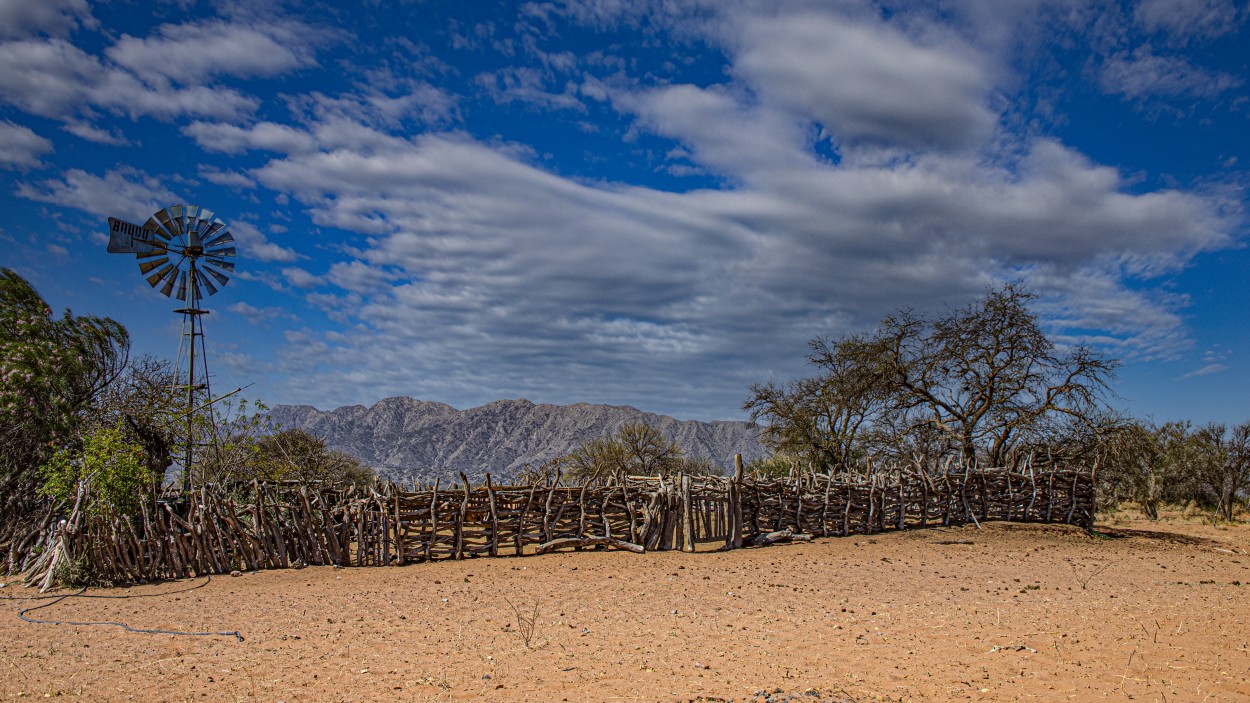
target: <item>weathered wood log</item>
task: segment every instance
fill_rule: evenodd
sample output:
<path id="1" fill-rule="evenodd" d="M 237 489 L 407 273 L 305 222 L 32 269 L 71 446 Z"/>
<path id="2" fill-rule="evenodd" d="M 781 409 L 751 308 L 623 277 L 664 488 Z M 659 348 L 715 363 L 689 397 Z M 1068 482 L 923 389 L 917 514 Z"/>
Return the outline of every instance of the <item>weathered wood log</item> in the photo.
<path id="1" fill-rule="evenodd" d="M 566 537 L 552 540 L 538 545 L 535 551 L 539 555 L 568 547 L 609 546 L 619 549 L 636 553 L 642 553 L 646 551 L 643 546 L 615 538 L 607 537 Z"/>
<path id="2" fill-rule="evenodd" d="M 778 542 L 789 541 L 793 539 L 796 533 L 787 527 L 786 529 L 755 535 L 749 541 L 750 546 L 762 546 Z M 806 539 L 810 540 L 810 535 L 803 535 Z"/>

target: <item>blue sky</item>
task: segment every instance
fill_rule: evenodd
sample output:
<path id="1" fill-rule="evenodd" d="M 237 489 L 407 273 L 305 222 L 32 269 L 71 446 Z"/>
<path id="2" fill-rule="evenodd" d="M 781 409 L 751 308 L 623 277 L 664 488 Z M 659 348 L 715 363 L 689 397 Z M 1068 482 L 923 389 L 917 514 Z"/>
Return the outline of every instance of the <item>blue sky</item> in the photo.
<path id="1" fill-rule="evenodd" d="M 182 201 L 210 207 L 226 220 L 239 243 L 239 275 L 206 303 L 209 356 L 216 390 L 253 383 L 249 397 L 329 408 L 403 394 L 467 408 L 501 398 L 621 404 L 692 419 L 738 418 L 750 383 L 803 375 L 807 339 L 862 331 L 901 306 L 938 311 L 967 302 L 995 283 L 1020 279 L 1039 292 L 1048 329 L 1060 343 L 1088 342 L 1123 360 L 1115 404 L 1142 417 L 1237 422 L 1250 418 L 1246 200 L 1250 154 L 1250 36 L 1246 3 L 1231 0 L 862 2 L 741 0 L 534 2 L 114 2 L 0 0 L 0 262 L 30 279 L 53 306 L 115 317 L 131 330 L 137 351 L 173 357 L 181 325 L 172 303 L 144 284 L 133 256 L 105 253 L 107 216 L 143 223 L 156 210 Z"/>

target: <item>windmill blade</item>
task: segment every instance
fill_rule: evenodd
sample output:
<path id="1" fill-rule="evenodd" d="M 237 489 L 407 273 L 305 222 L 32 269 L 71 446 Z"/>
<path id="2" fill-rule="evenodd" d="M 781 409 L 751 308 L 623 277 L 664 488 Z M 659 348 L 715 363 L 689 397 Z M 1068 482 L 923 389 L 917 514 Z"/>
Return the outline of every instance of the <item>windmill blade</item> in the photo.
<path id="1" fill-rule="evenodd" d="M 181 301 L 186 301 L 187 297 L 187 280 L 188 282 L 187 272 L 184 271 L 180 273 L 177 286 L 176 298 Z"/>
<path id="2" fill-rule="evenodd" d="M 233 272 L 235 269 L 235 263 L 212 257 L 206 257 L 206 262 L 224 270 Z"/>
<path id="3" fill-rule="evenodd" d="M 199 206 L 195 205 L 187 205 L 185 208 L 185 214 L 188 222 L 198 219 Z"/>
<path id="4" fill-rule="evenodd" d="M 138 253 L 136 255 L 136 259 L 142 259 L 156 257 L 167 257 L 169 253 L 162 243 L 161 245 L 155 247 L 150 251 Z"/>
<path id="5" fill-rule="evenodd" d="M 171 217 L 170 210 L 163 210 L 158 212 L 154 216 L 164 228 L 173 238 L 182 235 L 181 223 Z"/>
<path id="6" fill-rule="evenodd" d="M 235 247 L 228 247 L 230 248 L 219 249 L 204 252 L 206 256 L 217 258 L 235 258 L 237 254 Z"/>
<path id="7" fill-rule="evenodd" d="M 170 271 L 166 277 L 164 284 L 160 290 L 161 293 L 167 297 L 170 297 L 172 292 L 173 287 L 177 279 L 179 272 L 176 267 Z"/>
<path id="8" fill-rule="evenodd" d="M 198 276 L 191 276 L 190 281 L 193 289 L 194 299 L 198 301 L 204 297 L 201 287 L 201 278 Z"/>
<path id="9" fill-rule="evenodd" d="M 204 236 L 207 239 L 211 237 L 221 230 L 226 226 L 224 222 L 219 219 L 215 219 L 205 233 Z"/>
<path id="10" fill-rule="evenodd" d="M 168 263 L 168 258 L 166 257 L 159 260 L 144 262 L 140 263 L 139 267 L 142 274 L 146 274 L 155 269 L 167 263 Z"/>
<path id="11" fill-rule="evenodd" d="M 167 276 L 172 271 L 176 271 L 175 265 L 171 263 L 167 263 L 165 267 L 150 276 L 146 279 L 150 286 L 154 288 L 159 284 L 161 280 Z"/>
<path id="12" fill-rule="evenodd" d="M 144 226 L 145 229 L 149 229 L 155 231 L 160 236 L 166 240 L 171 239 L 171 234 L 167 232 L 161 223 L 153 216 L 148 219 Z"/>
<path id="13" fill-rule="evenodd" d="M 202 239 L 207 239 L 209 236 L 209 232 L 213 224 L 211 219 L 201 218 L 197 220 L 196 226 L 196 230 L 200 235 Z"/>
<path id="14" fill-rule="evenodd" d="M 197 277 L 197 283 L 202 283 L 207 290 L 209 295 L 214 295 L 218 292 L 218 288 L 214 286 L 211 280 L 207 277 Z M 211 274 L 211 270 L 203 269 L 204 270 Z"/>
<path id="15" fill-rule="evenodd" d="M 199 219 L 205 222 L 210 222 L 214 219 L 215 215 L 213 211 L 206 209 L 202 208 L 200 211 Z"/>
<path id="16" fill-rule="evenodd" d="M 229 282 L 229 277 L 211 268 L 204 267 L 206 268 L 202 269 L 212 276 L 223 287 Z"/>
<path id="17" fill-rule="evenodd" d="M 207 249 L 235 242 L 235 240 L 229 231 L 226 231 L 210 239 L 205 236 L 204 248 Z"/>

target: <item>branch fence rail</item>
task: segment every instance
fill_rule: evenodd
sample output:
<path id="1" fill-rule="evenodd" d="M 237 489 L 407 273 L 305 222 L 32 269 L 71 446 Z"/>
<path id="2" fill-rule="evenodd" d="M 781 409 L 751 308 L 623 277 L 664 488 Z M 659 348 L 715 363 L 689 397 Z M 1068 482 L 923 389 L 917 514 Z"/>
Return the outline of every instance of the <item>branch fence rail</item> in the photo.
<path id="1" fill-rule="evenodd" d="M 88 515 L 75 508 L 65 520 L 53 508 L 21 545 L 15 539 L 8 560 L 9 574 L 24 573 L 27 584 L 52 586 L 60 563 L 85 560 L 95 578 L 117 584 L 309 565 L 368 566 L 400 565 L 449 559 L 540 554 L 558 549 L 617 548 L 633 551 L 730 549 L 785 541 L 975 523 L 991 520 L 1071 524 L 1092 530 L 1094 515 L 1094 480 L 1090 470 L 1070 468 L 1012 470 L 964 468 L 933 473 L 914 470 L 878 471 L 865 478 L 811 474 L 786 480 L 734 476 L 629 477 L 614 486 L 562 485 L 559 479 L 529 486 L 494 486 L 489 475 L 476 487 L 462 473 L 458 485 L 435 484 L 406 492 L 393 484 L 349 489 L 259 482 L 228 487 L 208 485 L 178 499 L 145 504 L 138 516 Z"/>

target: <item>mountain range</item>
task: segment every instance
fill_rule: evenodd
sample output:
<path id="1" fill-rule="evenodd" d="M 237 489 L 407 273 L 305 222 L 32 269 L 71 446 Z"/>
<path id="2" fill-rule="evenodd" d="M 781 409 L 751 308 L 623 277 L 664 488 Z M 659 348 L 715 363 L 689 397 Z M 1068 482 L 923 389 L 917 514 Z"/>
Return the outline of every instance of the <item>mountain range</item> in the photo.
<path id="1" fill-rule="evenodd" d="M 733 454 L 741 453 L 745 462 L 767 455 L 768 451 L 760 442 L 758 428 L 744 421 L 683 421 L 630 407 L 578 403 L 569 405 L 535 404 L 525 399 L 502 400 L 462 411 L 442 403 L 393 396 L 367 408 L 358 404 L 324 412 L 308 405 L 279 405 L 269 409 L 271 423 L 284 429 L 303 429 L 324 440 L 329 448 L 348 452 L 385 477 L 403 485 L 440 478 L 455 481 L 461 471 L 477 482 L 489 471 L 496 482 L 510 479 L 526 466 L 537 466 L 550 459 L 567 454 L 589 440 L 611 435 L 624 424 L 642 422 L 652 425 L 677 444 L 688 458 L 706 459 L 723 470 L 733 466 Z"/>

